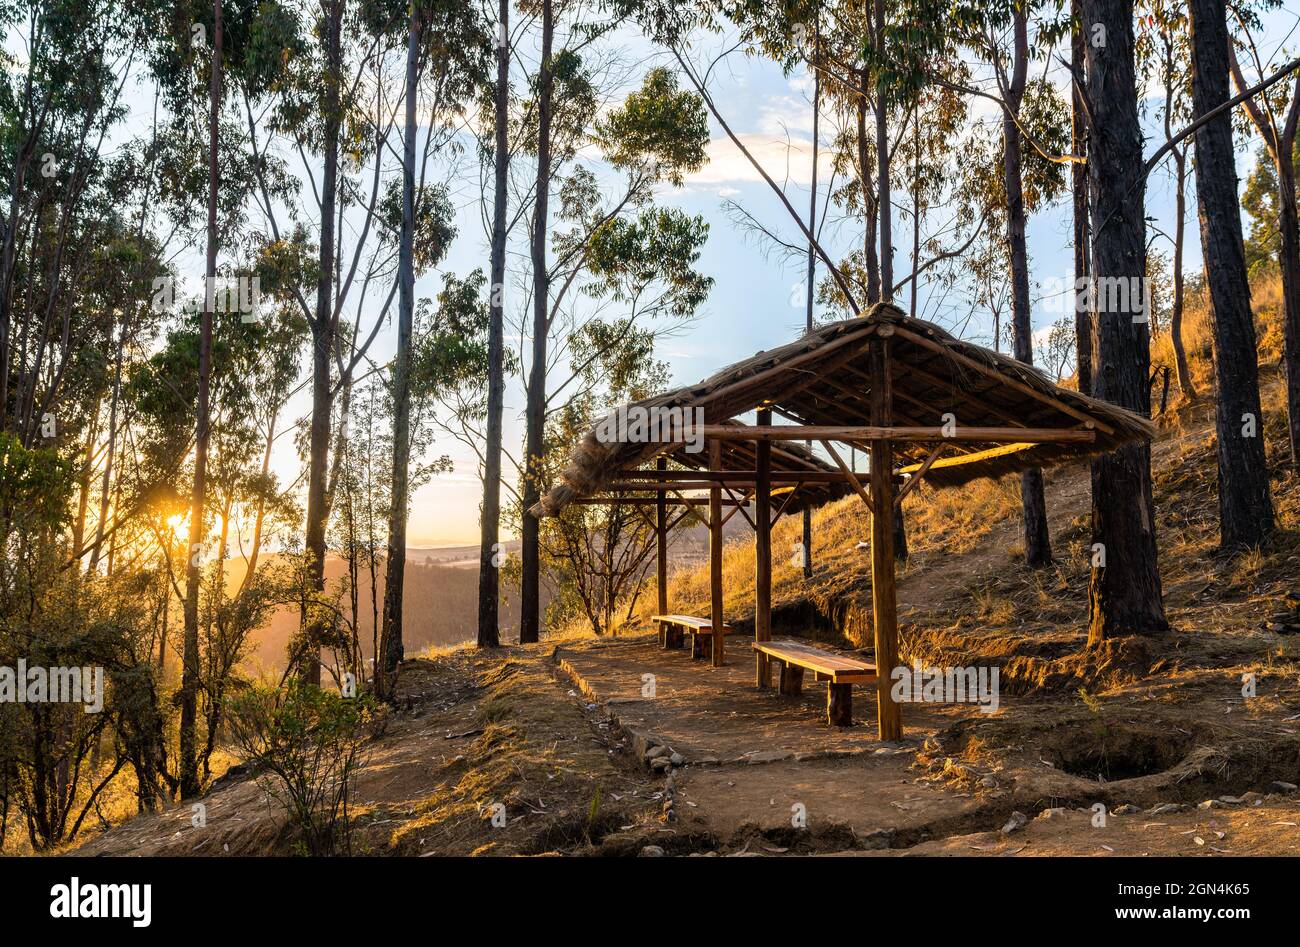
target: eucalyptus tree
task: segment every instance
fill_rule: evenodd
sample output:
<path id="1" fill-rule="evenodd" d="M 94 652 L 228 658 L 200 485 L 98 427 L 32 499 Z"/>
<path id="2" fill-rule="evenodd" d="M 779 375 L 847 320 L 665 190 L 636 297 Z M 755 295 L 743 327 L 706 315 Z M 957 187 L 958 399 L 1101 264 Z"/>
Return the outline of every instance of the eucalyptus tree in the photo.
<path id="1" fill-rule="evenodd" d="M 1092 280 L 1124 280 L 1128 286 L 1139 285 L 1146 274 L 1145 180 L 1133 35 L 1134 11 L 1132 0 L 1081 0 L 1082 27 L 1089 41 L 1086 46 L 1087 98 L 1090 111 L 1088 155 Z M 1159 634 L 1167 629 L 1159 574 L 1149 445 L 1135 443 L 1092 461 L 1092 532 L 1094 556 L 1089 589 L 1089 644 L 1095 646 L 1117 636 Z M 1102 293 L 1094 293 L 1089 306 L 1095 341 L 1092 395 L 1145 415 L 1150 414 L 1149 327 L 1130 309 L 1108 313 L 1098 309 Z"/>
<path id="2" fill-rule="evenodd" d="M 499 643 L 499 607 L 500 579 L 498 552 L 501 507 L 504 393 L 506 372 L 504 338 L 504 298 L 508 225 L 510 146 L 510 59 L 511 55 L 510 0 L 498 0 L 495 47 L 496 70 L 494 82 L 490 86 L 490 120 L 483 123 L 492 130 L 490 147 L 485 134 L 481 150 L 492 159 L 493 200 L 490 233 L 490 314 L 486 395 L 483 407 L 484 417 L 482 468 L 483 498 L 480 516 L 480 554 L 477 622 L 477 643 L 479 647 L 497 647 Z"/>
<path id="3" fill-rule="evenodd" d="M 1006 255 L 1009 264 L 1012 350 L 1016 360 L 1033 364 L 1033 335 L 1026 223 L 1033 206 L 1053 200 L 1065 187 L 1060 161 L 1053 160 L 1069 143 L 1059 117 L 1063 113 L 1052 86 L 1044 80 L 1031 81 L 1029 73 L 1034 56 L 1030 29 L 1031 7 L 1023 2 L 980 4 L 960 10 L 957 28 L 965 41 L 980 55 L 993 75 L 1002 112 L 1001 143 L 1000 216 L 1005 223 Z M 1031 568 L 1042 568 L 1052 562 L 1042 471 L 1032 468 L 1021 473 L 1022 514 L 1025 561 Z M 1026 154 L 1025 142 L 1033 144 Z"/>
<path id="4" fill-rule="evenodd" d="M 1216 445 L 1221 549 L 1233 551 L 1259 546 L 1274 529 L 1274 515 L 1262 433 L 1256 337 L 1244 251 L 1230 113 L 1224 110 L 1197 130 L 1195 140 L 1197 170 L 1196 180 L 1202 243 L 1212 307 L 1216 393 Z M 1197 118 L 1207 116 L 1228 101 L 1230 44 L 1224 0 L 1190 0 L 1190 11 L 1193 105 Z"/>
<path id="5" fill-rule="evenodd" d="M 667 213 L 649 213 L 655 188 L 663 184 L 682 186 L 685 175 L 703 166 L 708 135 L 707 118 L 699 96 L 678 87 L 678 77 L 663 67 L 652 68 L 621 104 L 597 118 L 598 91 L 594 73 L 583 64 L 582 53 L 591 38 L 609 25 L 574 32 L 566 48 L 554 54 L 554 108 L 546 147 L 551 170 L 545 188 L 548 192 L 559 175 L 558 227 L 533 209 L 533 262 L 546 268 L 542 282 L 533 276 L 531 359 L 528 365 L 525 451 L 520 463 L 522 529 L 520 642 L 536 641 L 540 623 L 540 585 L 539 524 L 529 511 L 540 497 L 546 417 L 574 394 L 576 378 L 573 372 L 553 379 L 552 371 L 567 355 L 571 338 L 587 317 L 573 309 L 575 291 L 596 292 L 581 278 L 600 275 L 591 269 L 593 242 L 617 234 L 625 240 L 637 233 L 653 241 L 647 249 L 656 254 L 679 253 L 691 227 Z M 617 177 L 610 196 L 605 195 L 592 171 L 572 162 L 580 147 L 594 144 Z M 666 318 L 666 329 L 691 315 L 677 306 L 638 306 L 638 320 Z M 536 254 L 539 225 L 551 237 L 555 258 L 550 262 Z M 636 304 L 636 298 L 615 299 L 622 305 Z M 538 289 L 544 293 L 540 311 Z"/>
<path id="6" fill-rule="evenodd" d="M 1297 130 L 1300 125 L 1300 70 L 1288 92 L 1285 84 L 1280 84 L 1264 95 L 1243 100 L 1242 106 L 1257 131 L 1272 162 L 1277 190 L 1275 208 L 1277 215 L 1277 256 L 1282 283 L 1284 340 L 1283 364 L 1285 375 L 1291 465 L 1300 468 L 1300 213 L 1297 209 L 1296 160 Z M 1257 15 L 1248 6 L 1233 4 L 1232 8 L 1240 30 L 1241 53 L 1236 52 L 1236 43 L 1230 40 L 1228 50 L 1230 71 L 1237 90 L 1242 93 L 1250 86 L 1239 61 L 1245 56 L 1258 78 L 1263 79 L 1270 69 L 1261 52 L 1254 33 L 1260 29 Z M 1280 4 L 1275 0 L 1263 0 L 1262 8 L 1277 8 Z"/>
<path id="7" fill-rule="evenodd" d="M 1137 55 L 1144 77 L 1157 81 L 1164 91 L 1161 119 L 1165 139 L 1173 138 L 1175 128 L 1186 125 L 1191 118 L 1190 67 L 1187 18 L 1183 4 L 1167 0 L 1149 0 L 1149 24 L 1137 37 Z M 1171 146 L 1170 153 L 1174 163 L 1175 205 L 1174 231 L 1172 237 L 1172 295 L 1169 323 L 1170 336 L 1175 358 L 1175 367 L 1182 398 L 1187 401 L 1195 400 L 1197 395 L 1188 362 L 1183 335 L 1185 296 L 1183 257 L 1185 229 L 1189 142 L 1184 141 Z"/>
<path id="8" fill-rule="evenodd" d="M 393 449 L 382 634 L 375 665 L 378 696 L 390 698 L 397 665 L 404 656 L 402 611 L 406 550 L 406 524 L 409 512 L 409 470 L 411 458 L 411 381 L 416 269 L 429 269 L 441 262 L 456 232 L 450 223 L 453 211 L 444 188 L 417 182 L 416 163 L 417 115 L 422 90 L 427 104 L 426 136 L 441 147 L 454 132 L 462 109 L 486 81 L 487 27 L 474 8 L 457 0 L 412 0 L 407 27 L 399 237 L 399 283 L 398 342 L 392 375 Z M 417 221 L 417 189 L 422 242 L 417 256 L 414 244 Z"/>

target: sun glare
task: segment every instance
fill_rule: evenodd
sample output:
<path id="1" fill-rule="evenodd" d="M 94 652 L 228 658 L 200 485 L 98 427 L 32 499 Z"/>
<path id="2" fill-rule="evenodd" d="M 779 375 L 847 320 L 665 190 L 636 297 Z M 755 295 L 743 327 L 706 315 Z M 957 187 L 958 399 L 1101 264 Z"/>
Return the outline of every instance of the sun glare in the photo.
<path id="1" fill-rule="evenodd" d="M 183 542 L 188 539 L 188 528 L 187 521 L 188 517 L 186 513 L 178 513 L 167 518 L 166 522 L 173 533 L 176 540 Z"/>

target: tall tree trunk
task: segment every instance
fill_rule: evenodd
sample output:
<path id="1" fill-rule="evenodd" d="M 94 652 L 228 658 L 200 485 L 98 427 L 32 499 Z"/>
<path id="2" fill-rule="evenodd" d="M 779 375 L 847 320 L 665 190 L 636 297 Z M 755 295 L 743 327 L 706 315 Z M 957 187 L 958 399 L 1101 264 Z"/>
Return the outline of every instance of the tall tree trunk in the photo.
<path id="1" fill-rule="evenodd" d="M 311 320 L 312 340 L 312 404 L 309 441 L 308 489 L 305 534 L 307 599 L 323 593 L 325 585 L 326 530 L 328 515 L 328 466 L 332 408 L 331 367 L 336 323 L 333 302 L 333 278 L 335 270 L 335 220 L 342 78 L 341 25 L 345 0 L 330 0 L 326 20 L 326 85 L 322 143 L 321 224 L 315 313 Z M 300 677 L 307 683 L 319 686 L 321 680 L 319 615 L 305 603 L 300 617 L 304 651 L 297 656 Z"/>
<path id="2" fill-rule="evenodd" d="M 1225 112 L 1199 128 L 1195 135 L 1197 192 L 1202 243 L 1212 304 L 1215 353 L 1217 456 L 1221 549 L 1234 550 L 1258 546 L 1273 529 L 1274 519 L 1263 440 L 1256 343 L 1241 228 L 1230 112 Z M 1194 115 L 1203 116 L 1229 99 L 1228 35 L 1224 0 L 1189 0 Z"/>
<path id="3" fill-rule="evenodd" d="M 1075 278 L 1074 301 L 1076 340 L 1077 389 L 1084 394 L 1091 394 L 1093 367 L 1093 336 L 1090 313 L 1084 302 L 1087 298 L 1083 290 L 1089 277 L 1089 262 L 1088 173 L 1086 164 L 1076 162 L 1071 165 L 1072 189 L 1074 274 Z M 1074 22 L 1071 47 L 1071 67 L 1075 80 L 1072 84 L 1072 154 L 1086 155 L 1087 132 L 1083 93 L 1079 83 L 1085 82 L 1085 41 L 1079 0 L 1071 0 L 1071 15 Z"/>
<path id="4" fill-rule="evenodd" d="M 394 694 L 398 664 L 404 659 L 403 622 L 403 595 L 406 554 L 406 531 L 409 505 L 408 484 L 410 445 L 410 378 L 414 304 L 413 238 L 419 43 L 421 27 L 418 11 L 413 0 L 410 11 L 405 83 L 405 118 L 403 160 L 401 226 L 399 250 L 399 301 L 397 350 L 394 363 L 393 451 L 382 633 L 380 643 L 381 656 L 375 676 L 378 697 L 389 700 Z"/>
<path id="5" fill-rule="evenodd" d="M 1278 223 L 1280 234 L 1279 258 L 1284 304 L 1284 348 L 1282 361 L 1285 377 L 1291 466 L 1300 465 L 1300 231 L 1300 221 L 1297 214 L 1294 149 L 1300 116 L 1300 74 L 1297 73 L 1289 103 L 1279 126 L 1275 113 L 1262 107 L 1257 99 L 1246 99 L 1242 105 L 1259 132 L 1274 163 L 1278 187 Z M 1231 43 L 1228 49 L 1228 66 L 1239 90 L 1247 88 Z"/>
<path id="6" fill-rule="evenodd" d="M 539 520 L 528 511 L 540 498 L 543 457 L 546 396 L 546 362 L 549 298 L 546 246 L 549 227 L 548 203 L 551 167 L 551 132 L 553 77 L 551 60 L 554 30 L 552 0 L 542 0 L 542 44 L 538 83 L 538 145 L 536 187 L 531 248 L 531 262 L 533 270 L 533 323 L 532 356 L 526 406 L 526 445 L 524 462 L 520 644 L 538 641 L 540 624 L 540 573 Z"/>
<path id="7" fill-rule="evenodd" d="M 1176 169 L 1176 216 L 1174 242 L 1173 277 L 1174 284 L 1170 320 L 1170 331 L 1172 346 L 1174 350 L 1177 376 L 1182 399 L 1188 402 L 1195 400 L 1197 395 L 1191 375 L 1182 334 L 1185 294 L 1183 267 L 1183 250 L 1185 239 L 1186 185 L 1186 149 L 1175 149 Z"/>
<path id="8" fill-rule="evenodd" d="M 867 101 L 865 95 L 858 94 L 856 105 L 856 137 L 858 156 L 858 166 L 864 221 L 863 249 L 867 283 L 866 290 L 866 303 L 870 306 L 881 299 L 879 259 L 876 246 L 877 226 L 877 205 L 870 183 L 869 140 L 866 127 Z M 868 72 L 865 68 L 859 71 L 858 78 L 860 87 L 866 89 L 868 80 Z"/>
<path id="9" fill-rule="evenodd" d="M 808 230 L 810 234 L 816 234 L 820 103 L 820 70 L 813 69 L 814 85 L 811 186 Z M 810 239 L 808 248 L 805 317 L 806 332 L 811 332 L 813 324 L 815 285 L 816 253 L 814 241 Z M 811 548 L 812 542 L 812 509 L 806 504 L 802 512 L 802 557 L 801 568 L 805 578 L 812 578 Z M 819 51 L 819 32 L 815 36 L 814 57 L 815 62 Z M 811 442 L 806 442 L 806 447 L 811 450 Z"/>
<path id="10" fill-rule="evenodd" d="M 497 77 L 494 92 L 494 187 L 493 222 L 490 255 L 490 283 L 488 361 L 488 390 L 481 523 L 477 643 L 479 647 L 499 647 L 500 560 L 497 547 L 499 541 L 504 380 L 503 330 L 504 316 L 504 288 L 507 230 L 509 152 L 509 69 L 510 53 L 509 30 L 510 0 L 498 0 Z"/>
<path id="11" fill-rule="evenodd" d="M 200 790 L 197 738 L 197 695 L 200 674 L 198 637 L 200 577 L 199 556 L 205 533 L 206 471 L 210 433 L 210 393 L 212 326 L 215 292 L 217 245 L 218 151 L 223 32 L 222 0 L 214 0 L 215 20 L 210 85 L 209 168 L 205 281 L 205 302 L 200 318 L 199 366 L 195 464 L 187 554 L 182 663 L 181 712 L 179 742 L 180 787 L 182 799 L 193 798 Z"/>
<path id="12" fill-rule="evenodd" d="M 1029 365 L 1033 360 L 1030 288 L 1022 175 L 1022 145 L 1017 119 L 1026 86 L 1029 55 L 1027 12 L 1022 8 L 1014 13 L 1014 46 L 1011 77 L 1007 85 L 1007 111 L 1003 116 L 1004 186 L 1007 204 L 1007 239 L 1010 264 L 1013 352 L 1016 359 Z M 1032 469 L 1021 472 L 1022 513 L 1025 561 L 1032 569 L 1050 565 L 1052 557 L 1044 494 L 1044 482 L 1041 470 Z"/>
<path id="13" fill-rule="evenodd" d="M 1282 142 L 1278 150 L 1276 165 L 1279 190 L 1280 267 L 1284 301 L 1284 365 L 1290 449 L 1290 463 L 1293 467 L 1300 466 L 1300 216 L 1297 212 L 1297 196 L 1293 146 L 1295 131 L 1292 125 L 1290 139 Z"/>
<path id="14" fill-rule="evenodd" d="M 892 216 L 890 172 L 890 153 L 887 123 L 887 83 L 882 70 L 878 69 L 875 86 L 876 99 L 875 109 L 876 151 L 878 177 L 877 196 L 879 219 L 880 297 L 883 301 L 893 301 L 893 275 Z M 874 7 L 875 35 L 875 49 L 878 61 L 883 63 L 885 54 L 885 0 L 875 0 Z"/>
<path id="15" fill-rule="evenodd" d="M 1088 99 L 1092 109 L 1088 147 L 1092 243 L 1092 277 L 1097 280 L 1120 279 L 1139 282 L 1146 276 L 1145 201 L 1142 136 L 1138 115 L 1134 53 L 1132 0 L 1081 0 L 1084 34 L 1104 36 L 1104 44 L 1086 46 Z M 1089 644 L 1095 646 L 1115 636 L 1155 634 L 1167 630 L 1157 558 L 1149 444 L 1130 445 L 1095 459 L 1092 465 L 1092 528 L 1095 550 L 1089 592 L 1090 617 Z M 1149 329 L 1130 312 L 1091 314 L 1094 343 L 1093 396 L 1149 416 Z"/>

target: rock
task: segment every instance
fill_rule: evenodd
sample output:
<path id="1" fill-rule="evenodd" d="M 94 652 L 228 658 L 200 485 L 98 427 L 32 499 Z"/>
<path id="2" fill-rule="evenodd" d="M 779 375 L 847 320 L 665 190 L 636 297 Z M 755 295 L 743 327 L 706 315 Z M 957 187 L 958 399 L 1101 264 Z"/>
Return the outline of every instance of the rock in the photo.
<path id="1" fill-rule="evenodd" d="M 1261 793 L 1251 790 L 1242 794 L 1240 798 L 1243 804 L 1255 805 L 1262 801 L 1263 797 Z"/>
<path id="2" fill-rule="evenodd" d="M 1163 803 L 1155 806 L 1148 810 L 1149 814 L 1160 815 L 1180 812 L 1184 810 L 1185 806 L 1181 804 L 1171 803 Z"/>
<path id="3" fill-rule="evenodd" d="M 1229 806 L 1244 804 L 1247 800 L 1243 797 L 1226 795 L 1218 798 L 1218 801 Z"/>
<path id="4" fill-rule="evenodd" d="M 1222 808 L 1226 805 L 1218 799 L 1208 799 L 1196 805 L 1198 810 L 1206 810 Z"/>
<path id="5" fill-rule="evenodd" d="M 673 766 L 681 766 L 686 762 L 685 758 L 680 752 L 672 752 L 670 756 L 670 760 Z"/>
<path id="6" fill-rule="evenodd" d="M 1281 793 L 1288 793 L 1295 792 L 1299 787 L 1294 783 L 1279 780 L 1272 783 L 1270 788 L 1275 791 Z"/>
<path id="7" fill-rule="evenodd" d="M 1013 811 L 1010 817 L 1001 830 L 1003 834 L 1011 834 L 1023 828 L 1029 820 L 1025 814 L 1018 811 Z"/>
<path id="8" fill-rule="evenodd" d="M 638 854 L 638 857 L 664 857 L 665 853 L 662 847 L 654 845 L 645 845 Z"/>
<path id="9" fill-rule="evenodd" d="M 671 761 L 665 757 L 659 757 L 650 761 L 651 768 L 655 771 L 660 772 L 667 770 L 671 765 Z"/>
<path id="10" fill-rule="evenodd" d="M 645 760 L 654 760 L 670 754 L 671 750 L 665 746 L 659 745 L 647 749 L 645 756 Z"/>
<path id="11" fill-rule="evenodd" d="M 1063 807 L 1056 807 L 1046 809 L 1040 812 L 1036 818 L 1041 819 L 1059 819 L 1065 815 L 1066 809 Z"/>
<path id="12" fill-rule="evenodd" d="M 986 775 L 979 780 L 979 786 L 990 789 L 996 789 L 1000 787 L 996 779 L 990 775 Z"/>
<path id="13" fill-rule="evenodd" d="M 1141 808 L 1133 804 L 1124 804 L 1117 807 L 1110 813 L 1113 815 L 1120 815 L 1137 814 L 1141 812 Z"/>

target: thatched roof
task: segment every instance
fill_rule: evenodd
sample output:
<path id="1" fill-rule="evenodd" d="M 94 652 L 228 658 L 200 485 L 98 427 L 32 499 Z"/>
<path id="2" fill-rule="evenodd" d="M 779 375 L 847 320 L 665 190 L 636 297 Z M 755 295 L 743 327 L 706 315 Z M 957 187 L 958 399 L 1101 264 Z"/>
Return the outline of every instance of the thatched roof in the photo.
<path id="1" fill-rule="evenodd" d="M 873 378 L 867 342 L 875 335 L 888 333 L 894 425 L 928 427 L 941 426 L 950 412 L 961 427 L 1092 428 L 1095 441 L 1022 444 L 954 443 L 925 476 L 933 486 L 956 486 L 981 477 L 993 477 L 1034 467 L 1047 467 L 1153 437 L 1154 423 L 1128 410 L 1057 386 L 1041 372 L 1010 357 L 958 339 L 931 322 L 910 318 L 892 304 L 877 304 L 863 316 L 818 326 L 793 342 L 733 364 L 705 380 L 625 407 L 622 411 L 703 408 L 705 424 L 721 424 L 766 405 L 778 416 L 806 425 L 868 426 Z M 696 469 L 706 467 L 708 452 L 686 454 L 679 445 L 612 439 L 599 424 L 580 442 L 561 478 L 533 511 L 541 515 L 555 514 L 575 498 L 597 494 L 622 471 L 641 467 L 670 448 L 670 457 Z M 895 458 L 903 473 L 927 456 L 929 444 L 895 441 Z M 724 468 L 753 470 L 752 443 L 726 440 L 724 451 L 750 452 L 748 457 L 724 455 Z M 793 442 L 782 442 L 777 446 L 824 470 L 837 470 Z M 773 451 L 773 470 L 793 468 Z M 840 483 L 820 495 L 827 498 L 845 494 Z"/>

